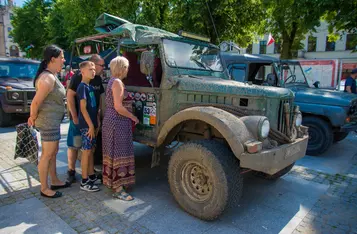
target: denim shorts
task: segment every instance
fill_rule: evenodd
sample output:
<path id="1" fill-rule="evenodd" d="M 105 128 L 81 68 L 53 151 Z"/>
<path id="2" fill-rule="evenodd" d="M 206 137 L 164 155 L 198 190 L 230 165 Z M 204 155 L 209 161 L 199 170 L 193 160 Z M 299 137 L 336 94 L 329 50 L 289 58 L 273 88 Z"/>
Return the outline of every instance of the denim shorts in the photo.
<path id="1" fill-rule="evenodd" d="M 77 150 L 81 148 L 82 144 L 81 133 L 78 125 L 74 124 L 73 120 L 70 120 L 70 123 L 68 131 L 67 140 L 67 144 L 68 148 L 75 149 Z"/>
<path id="2" fill-rule="evenodd" d="M 85 150 L 90 150 L 95 148 L 96 144 L 96 137 L 95 137 L 91 139 L 86 135 L 89 129 L 90 128 L 83 128 L 85 129 L 80 129 L 82 140 L 82 148 L 80 149 Z"/>

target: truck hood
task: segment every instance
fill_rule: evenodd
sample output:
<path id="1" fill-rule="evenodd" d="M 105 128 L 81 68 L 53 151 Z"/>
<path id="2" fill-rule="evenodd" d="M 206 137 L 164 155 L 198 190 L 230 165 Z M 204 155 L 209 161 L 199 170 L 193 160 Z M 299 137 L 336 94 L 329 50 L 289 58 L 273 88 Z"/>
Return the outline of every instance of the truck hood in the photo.
<path id="1" fill-rule="evenodd" d="M 295 93 L 295 102 L 306 103 L 312 103 L 325 105 L 338 106 L 348 106 L 351 104 L 352 100 L 357 100 L 357 95 L 343 92 L 339 91 L 323 89 L 317 89 L 305 87 L 294 87 L 290 89 Z"/>
<path id="2" fill-rule="evenodd" d="M 24 90 L 33 90 L 35 89 L 33 84 L 33 80 L 31 79 L 15 79 L 11 78 L 3 79 L 5 78 L 0 78 L 0 87 L 5 87 L 9 86 L 13 88 L 13 89 Z"/>
<path id="3" fill-rule="evenodd" d="M 247 96 L 255 96 L 275 98 L 293 98 L 294 95 L 293 92 L 288 89 L 284 88 L 278 88 L 265 86 L 251 85 L 247 83 L 237 82 L 237 81 L 221 79 L 212 77 L 198 76 L 192 76 L 182 75 L 181 77 L 177 76 L 173 78 L 179 82 L 178 89 L 184 91 L 193 91 L 209 93 L 213 93 L 220 94 L 218 93 L 227 94 Z"/>

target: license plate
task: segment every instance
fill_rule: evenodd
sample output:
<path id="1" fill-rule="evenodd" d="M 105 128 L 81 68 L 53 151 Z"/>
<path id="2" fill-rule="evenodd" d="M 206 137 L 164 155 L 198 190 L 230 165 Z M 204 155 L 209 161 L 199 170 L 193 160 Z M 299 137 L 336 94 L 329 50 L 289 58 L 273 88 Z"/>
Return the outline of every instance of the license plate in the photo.
<path id="1" fill-rule="evenodd" d="M 286 151 L 285 159 L 286 158 L 287 158 L 297 153 L 301 150 L 300 145 L 293 145 L 295 146 L 289 147 Z"/>

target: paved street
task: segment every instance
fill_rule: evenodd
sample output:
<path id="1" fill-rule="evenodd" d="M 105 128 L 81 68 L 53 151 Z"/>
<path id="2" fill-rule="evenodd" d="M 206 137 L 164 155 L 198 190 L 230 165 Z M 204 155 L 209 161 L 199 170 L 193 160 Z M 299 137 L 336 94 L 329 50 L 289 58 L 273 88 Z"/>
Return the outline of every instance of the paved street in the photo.
<path id="1" fill-rule="evenodd" d="M 89 193 L 79 190 L 78 182 L 70 188 L 62 190 L 64 194 L 62 198 L 51 200 L 39 196 L 39 186 L 37 168 L 23 159 L 13 160 L 16 132 L 13 128 L 0 128 L 0 233 L 59 233 L 214 233 L 351 233 L 357 233 L 357 135 L 351 133 L 348 138 L 334 146 L 322 156 L 316 157 L 307 156 L 297 162 L 292 171 L 278 181 L 273 182 L 260 179 L 248 174 L 245 178 L 243 198 L 238 208 L 227 210 L 217 221 L 205 222 L 186 214 L 175 202 L 169 190 L 166 173 L 166 165 L 156 168 L 150 169 L 151 148 L 138 144 L 135 145 L 137 172 L 137 183 L 135 189 L 131 192 L 135 199 L 132 203 L 112 199 L 109 191 L 103 186 L 99 193 Z M 67 168 L 66 138 L 68 123 L 62 124 L 62 138 L 57 162 L 58 172 L 63 179 Z"/>

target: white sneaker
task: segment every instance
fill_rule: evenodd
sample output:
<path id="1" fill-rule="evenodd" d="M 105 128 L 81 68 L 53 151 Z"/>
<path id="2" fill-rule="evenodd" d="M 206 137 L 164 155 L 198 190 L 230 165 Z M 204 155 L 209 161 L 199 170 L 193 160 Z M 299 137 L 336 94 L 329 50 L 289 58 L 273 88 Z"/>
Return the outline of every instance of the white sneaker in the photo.
<path id="1" fill-rule="evenodd" d="M 89 180 L 88 179 L 86 183 L 82 183 L 81 181 L 80 189 L 84 190 L 85 191 L 92 192 L 96 192 L 100 190 L 98 186 L 94 185 L 95 184 L 91 181 Z"/>

